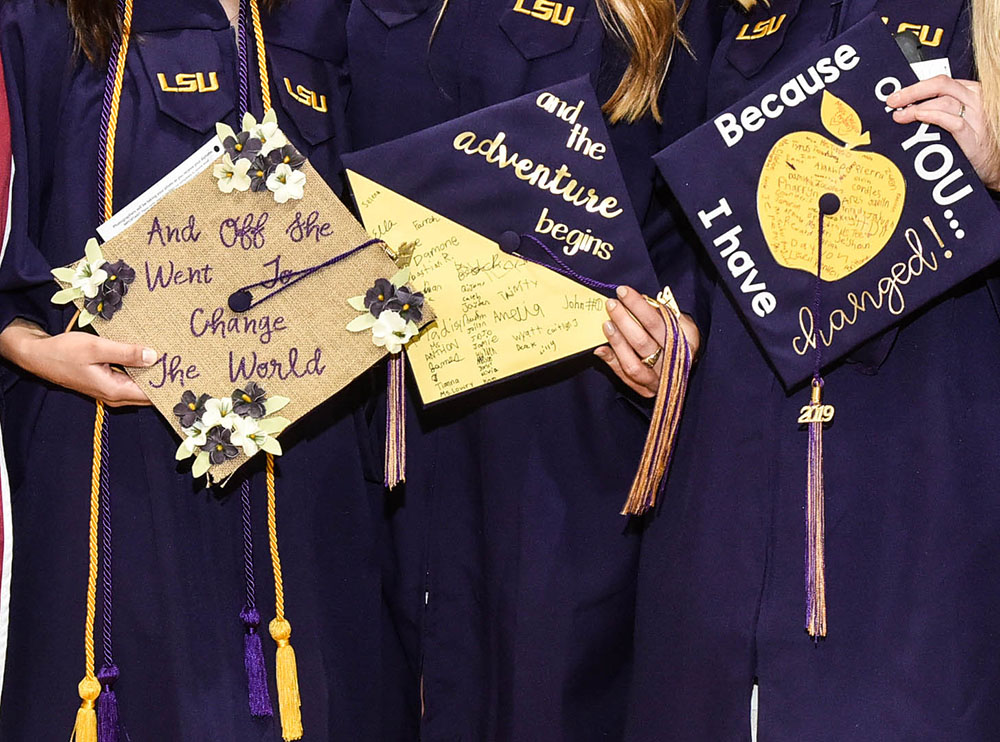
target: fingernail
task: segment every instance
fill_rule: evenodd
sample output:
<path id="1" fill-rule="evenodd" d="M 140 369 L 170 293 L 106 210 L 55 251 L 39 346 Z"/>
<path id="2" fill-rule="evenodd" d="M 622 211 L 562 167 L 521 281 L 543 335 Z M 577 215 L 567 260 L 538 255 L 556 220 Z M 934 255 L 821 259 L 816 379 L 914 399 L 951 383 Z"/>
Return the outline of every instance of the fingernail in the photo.
<path id="1" fill-rule="evenodd" d="M 145 348 L 142 353 L 142 360 L 145 365 L 149 366 L 156 362 L 158 355 L 155 350 L 149 348 Z"/>
<path id="2" fill-rule="evenodd" d="M 604 323 L 604 330 L 607 335 L 610 336 L 614 335 L 616 332 L 615 324 L 609 321 Z"/>
<path id="3" fill-rule="evenodd" d="M 607 309 L 609 310 L 613 310 L 617 308 L 619 303 L 612 299 L 607 300 Z"/>
<path id="4" fill-rule="evenodd" d="M 619 297 L 623 299 L 625 298 L 628 292 L 628 288 L 623 285 L 617 286 L 616 292 Z"/>

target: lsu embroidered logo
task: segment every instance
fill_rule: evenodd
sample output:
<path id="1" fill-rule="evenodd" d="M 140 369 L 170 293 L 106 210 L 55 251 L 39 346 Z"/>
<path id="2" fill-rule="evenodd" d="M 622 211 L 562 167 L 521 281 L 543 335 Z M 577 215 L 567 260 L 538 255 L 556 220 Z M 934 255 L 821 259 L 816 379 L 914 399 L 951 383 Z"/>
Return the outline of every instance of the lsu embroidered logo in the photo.
<path id="1" fill-rule="evenodd" d="M 775 33 L 780 29 L 788 14 L 783 14 L 755 23 L 751 31 L 750 24 L 744 24 L 735 40 L 752 40 L 766 37 Z"/>
<path id="2" fill-rule="evenodd" d="M 208 72 L 208 82 L 206 82 L 205 73 L 179 73 L 175 75 L 174 84 L 170 85 L 164 73 L 157 73 L 157 79 L 163 91 L 173 93 L 206 93 L 219 90 L 218 76 L 216 72 Z"/>
<path id="3" fill-rule="evenodd" d="M 516 0 L 512 11 L 524 14 L 537 19 L 562 26 L 569 26 L 576 8 L 553 0 L 533 0 L 532 5 L 525 7 L 525 0 Z"/>
<path id="4" fill-rule="evenodd" d="M 897 24 L 896 33 L 910 32 L 917 36 L 922 46 L 935 47 L 940 46 L 943 37 L 944 29 L 940 28 L 932 29 L 930 25 L 905 22 Z M 882 20 L 886 25 L 890 25 L 890 18 L 883 16 Z"/>
<path id="5" fill-rule="evenodd" d="M 293 89 L 292 83 L 288 77 L 284 77 L 284 82 L 288 92 L 294 100 L 319 112 L 324 113 L 328 112 L 327 99 L 326 95 L 321 95 L 299 84 Z"/>

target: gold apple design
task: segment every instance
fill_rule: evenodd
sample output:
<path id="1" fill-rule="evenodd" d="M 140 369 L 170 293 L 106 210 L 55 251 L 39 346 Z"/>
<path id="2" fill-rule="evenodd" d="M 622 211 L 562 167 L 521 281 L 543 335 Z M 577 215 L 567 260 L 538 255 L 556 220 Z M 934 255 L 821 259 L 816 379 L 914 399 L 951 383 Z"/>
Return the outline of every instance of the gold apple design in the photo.
<path id="1" fill-rule="evenodd" d="M 905 180 L 897 166 L 885 156 L 855 149 L 870 144 L 870 137 L 855 110 L 828 91 L 824 91 L 821 106 L 821 121 L 828 132 L 844 144 L 839 144 L 815 132 L 799 131 L 784 136 L 773 146 L 762 168 L 757 195 L 758 214 L 765 239 L 775 260 L 784 267 L 803 270 L 816 276 L 818 265 L 820 198 L 827 193 L 839 197 L 840 209 L 824 218 L 821 277 L 825 281 L 838 281 L 856 271 L 882 251 L 899 223 L 905 199 Z"/>

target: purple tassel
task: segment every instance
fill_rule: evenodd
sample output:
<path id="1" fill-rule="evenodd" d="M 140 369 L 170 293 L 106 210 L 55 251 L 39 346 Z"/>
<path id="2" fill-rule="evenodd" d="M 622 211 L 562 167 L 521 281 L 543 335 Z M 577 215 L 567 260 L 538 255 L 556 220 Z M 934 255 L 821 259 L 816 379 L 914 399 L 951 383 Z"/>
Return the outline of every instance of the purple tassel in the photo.
<path id="1" fill-rule="evenodd" d="M 250 713 L 256 717 L 273 717 L 273 711 L 267 685 L 267 679 L 261 640 L 258 629 L 262 620 L 256 608 L 243 608 L 240 615 L 245 627 L 244 644 L 244 658 L 248 681 Z"/>
<path id="2" fill-rule="evenodd" d="M 119 742 L 121 737 L 118 703 L 113 687 L 119 676 L 119 669 L 115 664 L 102 666 L 96 675 L 102 686 L 102 691 L 97 702 L 98 742 Z"/>

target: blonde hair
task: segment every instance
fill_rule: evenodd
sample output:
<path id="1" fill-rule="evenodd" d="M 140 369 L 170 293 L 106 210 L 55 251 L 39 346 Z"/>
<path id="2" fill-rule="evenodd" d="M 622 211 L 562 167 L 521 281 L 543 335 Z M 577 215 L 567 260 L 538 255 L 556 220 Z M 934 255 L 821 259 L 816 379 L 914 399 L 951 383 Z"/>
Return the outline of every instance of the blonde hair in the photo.
<path id="1" fill-rule="evenodd" d="M 982 87 L 983 108 L 987 123 L 989 133 L 993 142 L 994 159 L 998 158 L 996 143 L 1000 141 L 1000 4 L 995 0 L 972 0 L 972 27 L 973 45 L 978 76 Z"/>
<path id="2" fill-rule="evenodd" d="M 680 27 L 680 22 L 691 0 L 685 0 L 678 10 L 676 0 L 597 0 L 599 12 L 606 29 L 624 43 L 629 52 L 629 63 L 617 87 L 602 108 L 613 124 L 622 121 L 631 123 L 650 113 L 657 123 L 662 123 L 658 100 L 675 47 L 678 42 L 689 49 Z M 444 0 L 431 33 L 432 44 L 450 0 Z"/>

